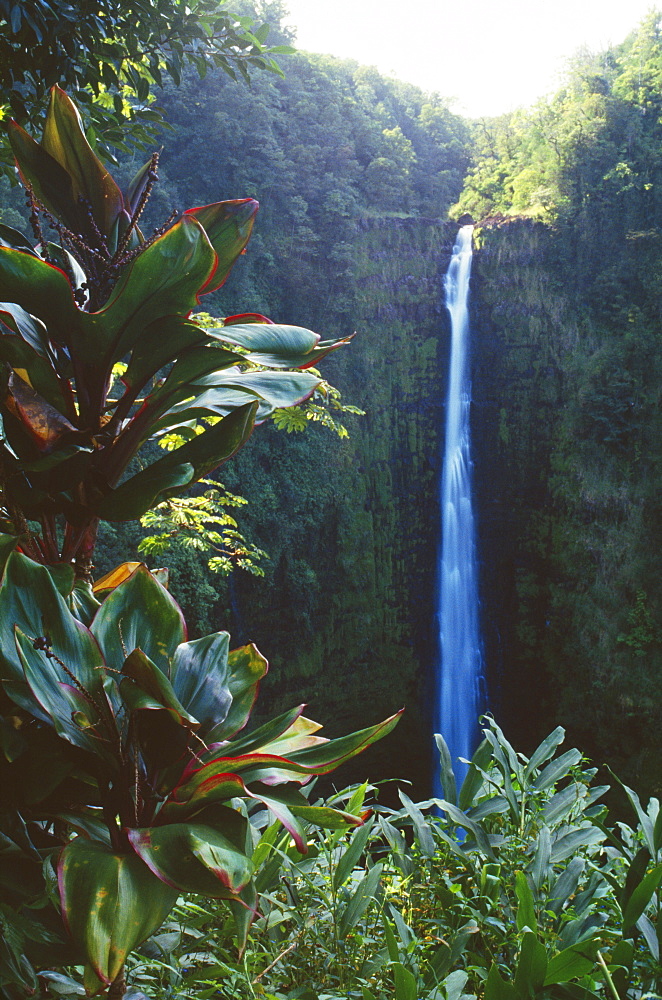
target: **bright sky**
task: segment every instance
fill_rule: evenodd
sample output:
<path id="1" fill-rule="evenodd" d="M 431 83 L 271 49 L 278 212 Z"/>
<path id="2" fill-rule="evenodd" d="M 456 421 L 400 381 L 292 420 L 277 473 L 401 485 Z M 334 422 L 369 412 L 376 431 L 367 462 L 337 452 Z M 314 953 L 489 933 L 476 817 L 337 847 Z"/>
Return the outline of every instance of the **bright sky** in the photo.
<path id="1" fill-rule="evenodd" d="M 313 52 L 328 53 L 378 67 L 382 73 L 404 80 L 453 100 L 452 110 L 471 116 L 498 114 L 520 106 L 527 106 L 557 89 L 568 58 L 584 46 L 595 52 L 623 41 L 655 4 L 652 0 L 452 0 L 285 0 L 291 14 L 286 23 L 297 28 L 297 47 Z"/>

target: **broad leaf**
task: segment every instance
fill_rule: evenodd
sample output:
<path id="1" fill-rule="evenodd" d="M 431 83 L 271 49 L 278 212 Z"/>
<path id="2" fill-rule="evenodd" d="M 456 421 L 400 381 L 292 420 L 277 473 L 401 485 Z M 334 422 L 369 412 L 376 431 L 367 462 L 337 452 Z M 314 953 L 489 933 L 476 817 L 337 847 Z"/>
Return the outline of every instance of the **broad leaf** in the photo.
<path id="1" fill-rule="evenodd" d="M 122 669 L 123 678 L 119 685 L 121 696 L 131 711 L 165 711 L 179 725 L 191 731 L 199 728 L 199 721 L 186 711 L 178 699 L 165 673 L 158 668 L 141 649 L 134 649 L 125 660 Z"/>
<path id="2" fill-rule="evenodd" d="M 209 335 L 227 343 L 235 344 L 246 350 L 248 359 L 254 363 L 271 368 L 303 369 L 314 366 L 328 353 L 349 342 L 352 338 L 347 338 L 337 341 L 321 341 L 319 335 L 305 328 L 267 323 L 251 323 L 241 324 L 233 323 L 221 329 L 208 329 Z"/>
<path id="3" fill-rule="evenodd" d="M 77 328 L 82 315 L 76 307 L 71 286 L 67 277 L 61 270 L 25 252 L 0 247 L 0 300 L 19 305 L 44 322 L 48 328 L 50 337 L 58 343 L 71 346 L 73 331 Z"/>
<path id="4" fill-rule="evenodd" d="M 101 233 L 107 236 L 111 233 L 117 217 L 124 209 L 122 194 L 107 170 L 93 152 L 84 134 L 79 114 L 73 103 L 59 87 L 52 87 L 41 148 L 60 164 L 71 178 L 74 202 L 78 203 L 79 199 L 89 204 L 96 223 Z"/>
<path id="5" fill-rule="evenodd" d="M 135 854 L 121 854 L 95 841 L 78 838 L 66 845 L 60 856 L 58 874 L 63 918 L 75 942 L 84 949 L 88 961 L 101 981 L 111 983 L 120 971 L 128 954 L 139 944 L 157 930 L 175 904 L 178 893 L 154 875 Z"/>
<path id="6" fill-rule="evenodd" d="M 126 268 L 103 309 L 93 314 L 81 314 L 82 335 L 74 341 L 80 360 L 97 365 L 101 356 L 104 371 L 134 348 L 144 329 L 156 320 L 172 314 L 187 314 L 197 303 L 197 293 L 209 276 L 215 264 L 215 254 L 201 226 L 188 217 L 184 217 L 140 254 Z"/>
<path id="7" fill-rule="evenodd" d="M 105 599 L 93 621 L 91 630 L 101 647 L 106 662 L 111 670 L 122 671 L 127 655 L 137 648 L 141 649 L 167 678 L 169 671 L 169 664 L 176 648 L 185 638 L 185 625 L 181 610 L 167 590 L 154 578 L 143 564 L 139 564 L 138 568 Z"/>
<path id="8" fill-rule="evenodd" d="M 226 808 L 227 821 L 224 829 L 216 829 L 210 826 L 195 823 L 173 824 L 145 829 L 129 831 L 129 839 L 135 851 L 152 871 L 167 884 L 185 892 L 195 892 L 215 898 L 227 898 L 238 893 L 250 880 L 252 873 L 252 863 L 237 843 L 239 828 L 246 821 L 238 814 Z"/>
<path id="9" fill-rule="evenodd" d="M 217 256 L 216 266 L 207 283 L 201 291 L 206 294 L 215 291 L 224 284 L 234 263 L 248 242 L 252 231 L 255 215 L 259 207 L 258 202 L 253 199 L 243 199 L 217 203 L 187 210 L 184 216 L 193 218 L 202 225 Z"/>
<path id="10" fill-rule="evenodd" d="M 97 509 L 100 516 L 108 520 L 135 520 L 159 500 L 175 493 L 183 486 L 200 479 L 229 458 L 243 445 L 252 432 L 257 404 L 248 403 L 238 407 L 223 420 L 129 479 L 99 502 Z M 125 468 L 121 460 L 118 467 Z"/>

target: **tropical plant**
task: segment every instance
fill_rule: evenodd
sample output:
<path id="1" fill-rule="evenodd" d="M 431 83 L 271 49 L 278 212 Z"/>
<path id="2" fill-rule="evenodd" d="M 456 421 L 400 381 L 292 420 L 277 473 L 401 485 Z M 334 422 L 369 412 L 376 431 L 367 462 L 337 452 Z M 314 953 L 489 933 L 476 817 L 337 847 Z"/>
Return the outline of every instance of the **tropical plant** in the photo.
<path id="1" fill-rule="evenodd" d="M 308 847 L 301 819 L 337 828 L 362 823 L 356 814 L 309 803 L 298 788 L 314 775 L 327 773 L 390 731 L 398 718 L 330 742 L 316 735 L 319 726 L 302 716 L 302 705 L 247 735 L 242 735 L 268 663 L 252 644 L 230 652 L 227 632 L 188 642 L 180 610 L 163 585 L 142 566 L 120 569 L 96 585 L 102 601 L 76 590 L 72 567 L 49 569 L 14 551 L 16 539 L 4 536 L 0 615 L 7 624 L 0 639 L 3 756 L 0 760 L 3 800 L 0 858 L 1 917 L 5 932 L 0 962 L 0 981 L 36 988 L 35 968 L 86 963 L 85 987 L 94 994 L 110 985 L 112 997 L 124 993 L 124 961 L 134 947 L 157 930 L 183 891 L 226 900 L 234 912 L 242 950 L 256 907 L 249 808 L 264 805 L 287 829 L 301 853 Z"/>
<path id="2" fill-rule="evenodd" d="M 0 357 L 4 366 L 0 389 L 0 487 L 6 533 L 0 535 L 0 735 L 3 800 L 0 812 L 0 986 L 8 996 L 37 989 L 37 970 L 51 983 L 61 981 L 63 965 L 85 963 L 85 990 L 120 998 L 125 991 L 124 963 L 136 945 L 157 930 L 183 891 L 226 900 L 234 912 L 241 949 L 256 908 L 249 810 L 266 806 L 305 852 L 303 818 L 334 827 L 361 824 L 359 816 L 309 803 L 297 787 L 334 768 L 391 730 L 398 717 L 339 740 L 324 741 L 299 707 L 241 737 L 268 663 L 252 644 L 230 652 L 227 632 L 188 642 L 182 614 L 162 583 L 141 564 L 124 564 L 91 587 L 91 562 L 99 519 L 133 520 L 208 473 L 243 445 L 257 420 L 309 397 L 321 380 L 304 370 L 337 346 L 302 328 L 278 326 L 259 314 L 235 316 L 207 331 L 188 317 L 200 294 L 220 288 L 249 238 L 258 204 L 250 198 L 190 209 L 145 239 L 137 226 L 157 175 L 153 156 L 124 195 L 98 160 L 83 133 L 77 110 L 63 91 L 53 88 L 41 145 L 12 123 L 9 136 L 28 195 L 37 246 L 8 226 L 0 226 Z M 159 459 L 145 444 L 165 436 L 169 449 Z M 50 243 L 42 233 L 47 222 L 60 240 Z"/>
<path id="3" fill-rule="evenodd" d="M 379 788 L 365 783 L 335 794 L 325 803 L 366 821 L 359 827 L 307 831 L 308 853 L 302 856 L 290 836 L 265 810 L 256 809 L 249 819 L 259 837 L 253 856 L 261 905 L 249 946 L 239 962 L 232 953 L 228 920 L 213 901 L 181 900 L 160 932 L 140 946 L 131 961 L 134 984 L 152 997 L 167 992 L 181 998 L 211 998 L 222 974 L 236 999 L 259 996 L 274 1000 L 419 1000 L 519 1000 L 579 1000 L 653 997 L 662 970 L 655 953 L 659 883 L 659 847 L 654 846 L 659 813 L 655 799 L 645 809 L 631 790 L 626 791 L 638 820 L 634 827 L 612 821 L 599 801 L 607 786 L 595 784 L 595 769 L 586 767 L 579 750 L 560 751 L 563 732 L 557 728 L 528 758 L 516 752 L 493 720 L 485 720 L 485 741 L 475 755 L 459 793 L 455 794 L 445 745 L 439 739 L 447 799 L 413 803 L 402 790 L 400 809 L 379 803 Z M 72 996 L 79 988 L 74 980 L 57 988 Z M 632 868 L 632 860 L 643 847 L 644 854 Z"/>
<path id="4" fill-rule="evenodd" d="M 219 289 L 248 242 L 258 204 L 252 199 L 222 202 L 186 211 L 145 239 L 137 226 L 156 178 L 157 156 L 151 157 L 124 195 L 88 145 L 75 107 L 62 91 L 54 87 L 41 145 L 14 123 L 9 135 L 32 209 L 36 246 L 10 227 L 0 226 L 0 356 L 4 364 L 0 397 L 3 432 L 0 456 L 0 481 L 6 526 L 23 534 L 22 549 L 41 563 L 76 563 L 78 575 L 88 575 L 99 517 L 116 521 L 136 519 L 160 501 L 194 483 L 241 448 L 257 421 L 312 394 L 320 379 L 305 371 L 341 342 L 320 342 L 319 336 L 300 327 L 278 326 L 257 314 L 229 317 L 222 328 L 203 329 L 189 317 L 199 295 Z M 140 451 L 149 440 L 177 430 L 180 444 L 158 460 Z M 49 242 L 42 231 L 46 222 L 56 231 L 60 243 Z"/>

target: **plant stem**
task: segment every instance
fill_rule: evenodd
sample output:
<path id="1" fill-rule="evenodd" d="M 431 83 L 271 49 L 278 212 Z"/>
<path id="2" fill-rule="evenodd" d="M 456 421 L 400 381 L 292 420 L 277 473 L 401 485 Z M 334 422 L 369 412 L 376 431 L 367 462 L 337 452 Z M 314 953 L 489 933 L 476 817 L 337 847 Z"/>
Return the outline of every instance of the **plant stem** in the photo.
<path id="1" fill-rule="evenodd" d="M 620 1000 L 620 997 L 604 959 L 599 949 L 597 952 L 597 959 L 603 970 L 605 976 L 608 989 L 614 999 L 615 1000 Z"/>
<path id="2" fill-rule="evenodd" d="M 108 990 L 107 995 L 108 1000 L 122 1000 L 126 991 L 126 983 L 125 968 L 123 965 L 119 973 L 111 984 Z"/>

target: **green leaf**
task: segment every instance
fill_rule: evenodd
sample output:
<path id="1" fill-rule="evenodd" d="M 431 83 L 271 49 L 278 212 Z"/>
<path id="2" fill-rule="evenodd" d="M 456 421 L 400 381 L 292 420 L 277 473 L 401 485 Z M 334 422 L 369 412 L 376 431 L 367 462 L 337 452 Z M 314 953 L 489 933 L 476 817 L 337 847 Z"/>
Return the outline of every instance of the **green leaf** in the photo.
<path id="1" fill-rule="evenodd" d="M 399 962 L 395 962 L 392 966 L 394 975 L 395 989 L 394 1000 L 417 1000 L 417 996 L 418 992 L 416 979 L 412 972 Z"/>
<path id="2" fill-rule="evenodd" d="M 562 743 L 565 738 L 565 730 L 559 725 L 551 734 L 547 736 L 532 754 L 525 768 L 524 772 L 525 780 L 528 782 L 534 772 L 552 756 L 558 746 Z"/>
<path id="3" fill-rule="evenodd" d="M 576 749 L 571 749 L 559 757 L 551 761 L 538 776 L 532 785 L 536 790 L 541 791 L 551 787 L 568 774 L 582 759 L 582 755 L 580 751 Z"/>
<path id="4" fill-rule="evenodd" d="M 81 682 L 79 688 L 73 681 L 77 679 L 73 671 L 66 671 L 56 659 L 48 657 L 44 651 L 36 648 L 33 640 L 28 638 L 15 625 L 17 649 L 23 665 L 26 679 L 32 693 L 41 708 L 49 717 L 57 733 L 74 745 L 91 753 L 114 760 L 108 746 L 110 735 L 116 735 L 109 708 L 100 689 L 100 674 L 92 678 L 91 686 L 93 694 L 89 697 Z M 99 670 L 104 664 L 97 650 L 90 649 L 90 657 L 85 663 L 86 668 Z M 75 663 L 76 673 L 81 674 L 80 664 Z"/>
<path id="5" fill-rule="evenodd" d="M 185 625 L 181 610 L 167 590 L 160 584 L 143 564 L 139 564 L 138 568 L 123 582 L 114 589 L 102 604 L 93 621 L 91 630 L 100 646 L 107 664 L 113 670 L 121 672 L 127 656 L 136 649 L 141 649 L 152 662 L 168 678 L 170 661 L 176 649 L 185 639 Z"/>
<path id="6" fill-rule="evenodd" d="M 45 656 L 46 648 L 59 659 L 82 686 L 100 703 L 105 699 L 100 669 L 102 662 L 98 648 L 89 631 L 71 615 L 48 570 L 20 553 L 12 552 L 6 560 L 0 591 L 0 618 L 4 626 L 0 631 L 0 677 L 6 681 L 18 682 L 28 695 L 22 660 L 14 640 L 15 626 L 28 637 L 28 642 L 38 639 L 44 640 L 42 651 L 33 650 L 29 654 L 29 670 L 44 697 L 48 697 L 37 675 L 43 673 L 55 683 L 72 684 L 71 676 L 53 659 Z M 45 717 L 30 694 L 31 705 L 28 710 L 36 709 L 37 717 Z M 15 539 L 10 539 L 9 546 L 15 545 Z"/>
<path id="7" fill-rule="evenodd" d="M 358 885 L 347 905 L 342 915 L 337 932 L 341 938 L 346 937 L 359 921 L 375 896 L 379 883 L 383 865 L 379 863 L 372 867 Z"/>
<path id="8" fill-rule="evenodd" d="M 484 778 L 481 772 L 486 768 L 491 759 L 491 747 L 487 740 L 483 739 L 473 756 L 461 788 L 458 801 L 459 808 L 463 811 L 468 810 L 474 803 L 475 797 L 482 787 Z"/>
<path id="9" fill-rule="evenodd" d="M 224 284 L 234 263 L 248 242 L 252 231 L 255 215 L 258 209 L 258 202 L 251 198 L 217 203 L 187 210 L 184 217 L 193 217 L 203 227 L 217 255 L 216 265 L 208 282 L 201 291 L 206 294 L 215 291 Z"/>
<path id="10" fill-rule="evenodd" d="M 135 345 L 131 354 L 127 369 L 122 378 L 122 382 L 130 389 L 139 389 L 154 375 L 189 349 L 203 345 L 207 338 L 204 330 L 193 322 L 182 316 L 163 316 L 148 325 Z"/>
<path id="11" fill-rule="evenodd" d="M 31 186 L 36 197 L 43 205 L 75 231 L 80 229 L 83 219 L 73 191 L 73 179 L 64 167 L 20 126 L 11 120 L 8 125 L 8 135 L 23 183 Z"/>
<path id="12" fill-rule="evenodd" d="M 547 972 L 548 964 L 545 947 L 537 938 L 533 930 L 524 934 L 514 982 L 515 989 L 519 996 L 524 997 L 533 995 L 540 990 L 544 983 Z"/>
<path id="13" fill-rule="evenodd" d="M 344 851 L 337 863 L 333 876 L 333 884 L 336 891 L 342 886 L 353 870 L 357 866 L 364 851 L 372 829 L 373 823 L 372 819 L 353 833 L 349 845 Z"/>
<path id="14" fill-rule="evenodd" d="M 639 918 L 644 912 L 650 900 L 662 882 L 662 863 L 647 873 L 631 894 L 623 913 L 623 934 L 625 935 L 630 928 L 635 925 Z"/>
<path id="15" fill-rule="evenodd" d="M 553 956 L 549 961 L 544 982 L 544 987 L 577 979 L 591 972 L 595 964 L 595 951 L 597 947 L 597 942 L 592 946 L 586 943 L 564 949 Z"/>
<path id="16" fill-rule="evenodd" d="M 436 804 L 446 813 L 451 821 L 472 833 L 475 839 L 477 846 L 481 853 L 495 861 L 495 856 L 486 833 L 481 826 L 452 804 L 441 799 L 435 799 Z"/>
<path id="17" fill-rule="evenodd" d="M 230 652 L 228 656 L 228 668 L 229 672 L 227 681 L 232 701 L 227 715 L 210 730 L 208 736 L 210 740 L 215 741 L 230 739 L 246 725 L 256 699 L 259 682 L 267 674 L 268 664 L 266 660 L 252 643 Z"/>
<path id="18" fill-rule="evenodd" d="M 134 348 L 146 327 L 165 316 L 188 313 L 197 303 L 197 293 L 211 273 L 215 263 L 214 252 L 201 226 L 186 215 L 139 255 L 127 266 L 102 310 L 94 314 L 81 313 L 81 331 L 74 341 L 77 354 L 82 361 L 99 367 L 105 372 Z"/>
<path id="19" fill-rule="evenodd" d="M 110 174 L 93 152 L 85 136 L 77 109 L 67 95 L 58 87 L 52 87 L 41 148 L 62 166 L 71 179 L 73 200 L 76 204 L 81 199 L 90 205 L 94 219 L 101 233 L 107 236 L 111 233 L 117 217 L 124 209 L 122 194 Z M 85 233 L 85 228 L 76 230 Z"/>
<path id="20" fill-rule="evenodd" d="M 557 879 L 552 889 L 544 908 L 550 910 L 558 916 L 564 905 L 575 892 L 585 866 L 584 858 L 574 857 Z"/>
<path id="21" fill-rule="evenodd" d="M 301 765 L 315 774 L 326 774 L 333 770 L 342 763 L 358 754 L 378 740 L 390 733 L 397 724 L 402 714 L 402 710 L 376 725 L 337 739 L 331 740 L 324 744 L 294 752 L 290 756 L 291 761 Z"/>
<path id="22" fill-rule="evenodd" d="M 351 337 L 336 341 L 321 341 L 319 335 L 305 328 L 293 326 L 268 323 L 233 323 L 219 330 L 211 328 L 207 331 L 210 336 L 227 343 L 235 344 L 247 351 L 247 359 L 256 364 L 269 368 L 305 369 L 314 366 L 328 353 L 349 342 Z"/>
<path id="23" fill-rule="evenodd" d="M 445 799 L 455 805 L 457 805 L 457 796 L 456 783 L 449 749 L 441 734 L 435 734 L 434 737 L 440 758 L 440 779 L 442 789 Z"/>
<path id="24" fill-rule="evenodd" d="M 485 984 L 484 1000 L 517 1000 L 518 994 L 513 983 L 505 981 L 501 976 L 497 966 L 493 964 L 490 969 Z"/>
<path id="25" fill-rule="evenodd" d="M 169 885 L 186 892 L 194 892 L 214 898 L 227 898 L 237 894 L 250 880 L 252 873 L 252 863 L 238 843 L 245 834 L 245 818 L 230 809 L 223 809 L 224 822 L 221 828 L 195 823 L 173 824 L 147 829 L 130 830 L 128 836 L 133 848 L 155 875 Z"/>
<path id="26" fill-rule="evenodd" d="M 518 902 L 518 906 L 516 920 L 516 924 L 519 931 L 528 928 L 530 932 L 535 932 L 537 928 L 534 899 L 528 881 L 524 872 L 520 871 L 515 871 L 515 890 Z M 529 936 L 525 934 L 525 940 Z"/>
<path id="27" fill-rule="evenodd" d="M 603 842 L 606 838 L 605 833 L 595 826 L 589 825 L 584 825 L 573 830 L 566 835 L 554 841 L 552 845 L 551 858 L 552 863 L 557 863 L 573 856 L 578 847 L 594 846 Z"/>
<path id="28" fill-rule="evenodd" d="M 132 711 L 151 710 L 166 711 L 177 724 L 191 730 L 196 730 L 199 726 L 198 720 L 186 711 L 178 699 L 165 673 L 158 668 L 141 649 L 134 649 L 125 660 L 122 669 L 123 679 L 120 683 L 120 694 Z"/>
<path id="29" fill-rule="evenodd" d="M 77 310 L 69 280 L 61 270 L 25 252 L 0 247 L 0 299 L 8 303 L 15 303 L 44 322 L 48 329 L 50 338 L 60 344 L 71 346 L 73 332 L 78 329 L 82 314 Z"/>
<path id="30" fill-rule="evenodd" d="M 148 510 L 167 497 L 180 492 L 194 481 L 195 469 L 191 463 L 156 462 L 124 482 L 122 485 L 106 494 L 96 505 L 96 511 L 99 517 L 109 521 L 120 521 L 137 520 Z"/>
<path id="31" fill-rule="evenodd" d="M 131 951 L 158 929 L 176 902 L 178 893 L 155 877 L 137 856 L 130 854 L 121 854 L 97 842 L 77 837 L 65 847 L 60 856 L 58 874 L 63 918 L 75 942 L 84 949 L 89 963 L 100 980 L 108 985 L 115 979 Z"/>
<path id="32" fill-rule="evenodd" d="M 98 514 L 108 520 L 130 520 L 138 518 L 158 501 L 178 491 L 182 485 L 187 485 L 203 477 L 232 456 L 247 440 L 253 428 L 257 403 L 251 402 L 237 408 L 215 425 L 129 479 L 116 489 L 111 491 L 98 505 Z"/>
<path id="33" fill-rule="evenodd" d="M 254 398 L 259 402 L 255 420 L 263 421 L 277 409 L 296 405 L 309 398 L 320 383 L 320 379 L 308 373 L 242 371 L 237 368 L 200 377 L 190 388 L 183 387 L 178 391 L 184 400 L 169 408 L 166 414 L 152 423 L 150 433 L 164 431 L 178 422 L 205 416 L 224 416 L 241 405 L 244 400 L 249 401 Z M 203 391 L 205 385 L 212 386 Z M 192 395 L 192 399 L 185 398 Z"/>
<path id="34" fill-rule="evenodd" d="M 436 852 L 436 847 L 430 826 L 421 811 L 400 788 L 398 791 L 399 797 L 406 811 L 413 823 L 416 836 L 421 851 L 424 856 L 428 858 L 433 858 Z"/>

